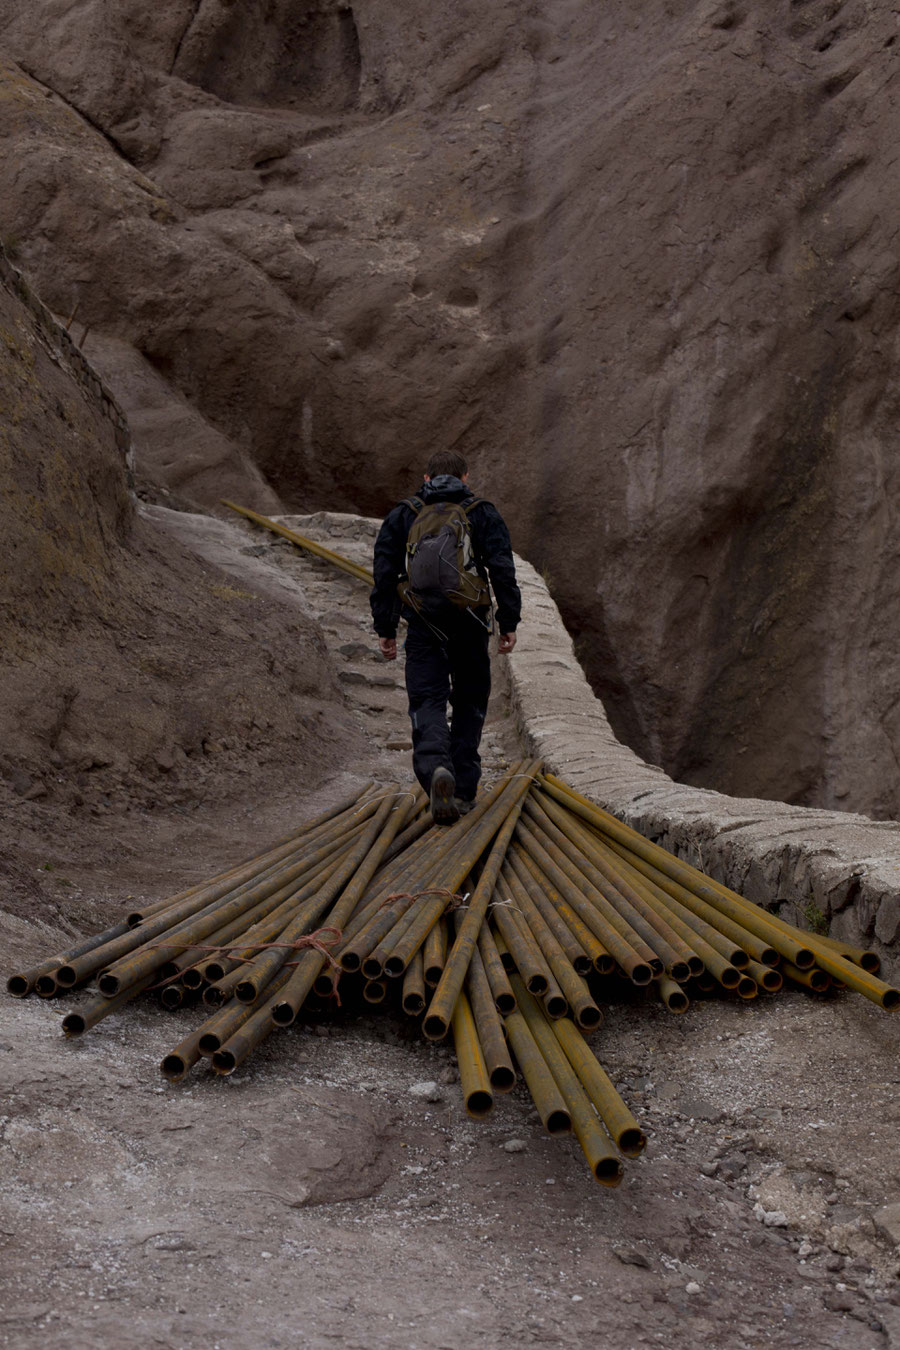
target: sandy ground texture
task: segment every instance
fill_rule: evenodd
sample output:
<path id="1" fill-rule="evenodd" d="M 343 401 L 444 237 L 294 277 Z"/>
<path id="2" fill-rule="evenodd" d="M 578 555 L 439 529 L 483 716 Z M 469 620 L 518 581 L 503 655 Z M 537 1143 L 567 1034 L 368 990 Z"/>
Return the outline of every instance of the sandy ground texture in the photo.
<path id="1" fill-rule="evenodd" d="M 611 1350 L 643 1346 L 900 1350 L 900 1186 L 897 1025 L 859 998 L 815 1000 L 789 993 L 748 1005 L 716 999 L 696 1004 L 682 1018 L 615 986 L 597 1050 L 650 1137 L 614 1192 L 594 1184 L 574 1143 L 547 1138 L 526 1095 L 517 1089 L 481 1124 L 464 1116 L 450 1050 L 424 1044 L 415 1026 L 393 1011 L 364 1015 L 349 1004 L 325 1023 L 313 1018 L 272 1038 L 229 1080 L 197 1072 L 180 1088 L 162 1082 L 157 1062 L 197 1022 L 197 1012 L 167 1014 L 148 1004 L 108 1020 L 78 1043 L 61 1038 L 56 1009 L 36 1000 L 0 1003 L 0 1172 L 0 1345 L 59 1347 L 374 1347 L 386 1350 L 457 1350 L 476 1339 L 497 1346 L 597 1344 Z M 224 806 L 165 807 L 92 820 L 91 850 L 73 836 L 53 835 L 40 856 L 32 833 L 18 865 L 34 877 L 34 911 L 0 919 L 4 950 L 14 963 L 38 958 L 60 942 L 60 916 L 75 909 L 103 921 L 138 896 L 154 897 L 209 874 L 372 776 L 409 777 L 409 754 L 401 669 L 380 661 L 368 630 L 364 587 L 242 526 L 156 510 L 156 521 L 219 567 L 271 566 L 298 583 L 319 620 L 369 753 L 313 792 L 300 776 L 266 797 L 257 790 Z M 489 774 L 516 755 L 519 744 L 500 689 L 485 738 Z M 349 522 L 340 549 L 363 558 L 372 543 L 364 522 Z"/>

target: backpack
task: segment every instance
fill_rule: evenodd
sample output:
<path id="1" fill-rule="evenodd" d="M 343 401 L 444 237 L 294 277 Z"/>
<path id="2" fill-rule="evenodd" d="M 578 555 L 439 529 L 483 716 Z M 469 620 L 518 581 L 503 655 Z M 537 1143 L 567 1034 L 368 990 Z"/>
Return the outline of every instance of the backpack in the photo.
<path id="1" fill-rule="evenodd" d="M 405 501 L 417 514 L 406 540 L 406 578 L 399 585 L 400 598 L 415 610 L 440 608 L 448 602 L 461 610 L 491 605 L 487 580 L 477 570 L 471 536 L 469 513 L 480 501 L 476 499 L 463 503 L 442 500 L 428 503 L 416 496 Z"/>

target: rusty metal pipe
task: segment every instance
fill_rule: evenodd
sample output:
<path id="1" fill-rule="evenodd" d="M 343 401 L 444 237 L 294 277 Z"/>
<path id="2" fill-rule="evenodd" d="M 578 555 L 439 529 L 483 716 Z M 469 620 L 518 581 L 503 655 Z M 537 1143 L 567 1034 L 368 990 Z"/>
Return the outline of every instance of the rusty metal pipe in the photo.
<path id="1" fill-rule="evenodd" d="M 75 1038 L 80 1036 L 104 1018 L 129 1003 L 152 984 L 156 976 L 151 974 L 120 992 L 115 998 L 107 998 L 100 994 L 96 994 L 80 1007 L 66 1015 L 62 1022 L 62 1029 L 67 1038 Z"/>
<path id="2" fill-rule="evenodd" d="M 784 977 L 817 993 L 825 993 L 832 985 L 832 980 L 829 974 L 817 966 L 802 971 L 792 963 L 785 961 L 780 965 L 780 970 Z"/>
<path id="3" fill-rule="evenodd" d="M 373 1004 L 379 1004 L 385 1000 L 387 992 L 387 983 L 382 979 L 375 979 L 373 980 L 366 980 L 363 986 L 363 996 L 366 1002 Z"/>
<path id="4" fill-rule="evenodd" d="M 368 842 L 366 850 L 361 856 L 355 871 L 349 875 L 342 889 L 334 893 L 338 896 L 328 917 L 328 926 L 340 931 L 351 917 L 365 894 L 388 848 L 404 825 L 404 810 L 407 816 L 414 804 L 411 800 L 376 827 L 370 827 L 366 836 Z M 326 956 L 312 949 L 302 955 L 291 978 L 272 1006 L 271 1017 L 277 1025 L 289 1025 L 295 1018 L 326 961 Z"/>
<path id="5" fill-rule="evenodd" d="M 561 992 L 562 997 L 580 1027 L 585 1030 L 593 1030 L 602 1023 L 602 1013 L 592 998 L 588 985 L 575 969 L 514 868 L 509 858 L 501 871 L 501 876 L 509 885 L 512 899 L 518 908 L 522 924 L 527 925 Z M 566 1014 L 552 1011 L 551 1016 Z"/>
<path id="6" fill-rule="evenodd" d="M 659 913 L 629 881 L 595 846 L 589 833 L 573 815 L 546 798 L 542 803 L 532 799 L 527 805 L 527 814 L 536 828 L 543 830 L 640 936 L 659 959 L 670 978 L 680 982 L 690 976 L 690 960 L 696 955 Z"/>
<path id="7" fill-rule="evenodd" d="M 502 793 L 498 805 L 505 814 L 496 818 L 486 815 L 481 828 L 482 848 L 487 842 L 486 826 L 494 836 L 491 846 L 441 977 L 424 1018 L 423 1031 L 428 1039 L 441 1039 L 448 1031 L 453 1008 L 461 990 L 481 926 L 485 918 L 500 868 L 521 811 L 523 800 L 542 761 L 536 760 Z M 461 872 L 459 880 L 463 880 L 468 872 Z M 469 871 L 476 859 L 469 860 Z M 472 834 L 477 837 L 480 833 L 477 828 Z M 497 822 L 500 828 L 493 833 Z"/>
<path id="8" fill-rule="evenodd" d="M 53 977 L 54 991 L 58 982 L 56 976 L 59 969 L 76 959 L 126 934 L 130 930 L 127 921 L 123 921 L 99 933 L 86 939 L 57 956 L 53 956 L 28 970 L 13 973 L 7 980 L 7 991 L 14 997 L 25 997 L 33 991 L 38 981 L 45 977 Z"/>
<path id="9" fill-rule="evenodd" d="M 479 948 L 475 947 L 467 974 L 466 988 L 490 1084 L 493 1089 L 500 1092 L 508 1092 L 515 1086 L 516 1076 L 506 1044 L 506 1033 L 496 1007 Z"/>
<path id="10" fill-rule="evenodd" d="M 394 804 L 391 798 L 386 798 L 356 844 L 330 879 L 316 894 L 309 912 L 299 913 L 286 924 L 278 940 L 278 945 L 256 957 L 251 964 L 251 972 L 236 986 L 235 995 L 243 1002 L 252 1002 L 288 958 L 291 945 L 301 939 L 334 903 L 341 920 L 332 917 L 328 926 L 340 930 L 344 915 L 348 918 L 381 858 L 375 841 L 380 839 L 385 848 L 402 826 L 402 812 L 394 812 L 394 818 L 390 819 Z M 282 997 L 289 996 L 287 988 Z M 340 895 L 341 901 L 335 904 Z"/>
<path id="11" fill-rule="evenodd" d="M 552 934 L 556 947 L 564 953 L 568 962 L 579 975 L 586 976 L 595 968 L 592 958 L 576 938 L 572 930 L 564 921 L 558 912 L 542 893 L 534 875 L 529 869 L 518 845 L 514 842 L 507 853 L 506 865 L 517 880 L 528 901 L 528 907 L 521 906 L 529 918 L 529 925 L 536 934 L 539 926 L 542 933 L 548 931 Z M 536 912 L 540 920 L 539 925 L 532 921 L 532 912 Z M 539 938 L 540 945 L 545 949 L 544 938 Z"/>
<path id="12" fill-rule="evenodd" d="M 238 874 L 255 866 L 260 871 L 276 863 L 287 846 L 301 847 L 327 827 L 336 826 L 338 817 L 347 817 L 359 806 L 366 794 L 375 785 L 370 779 L 358 793 L 351 794 L 324 812 L 299 826 L 271 843 L 262 851 L 179 893 L 159 900 L 129 914 L 128 919 L 130 926 L 134 926 L 144 919 L 194 895 L 201 890 L 229 879 L 233 881 Z M 248 877 L 257 873 L 248 871 Z"/>
<path id="13" fill-rule="evenodd" d="M 452 1029 L 456 1055 L 460 1073 L 461 1088 L 467 1114 L 474 1119 L 484 1119 L 493 1110 L 493 1095 L 473 1015 L 466 993 L 461 990 L 455 1003 L 452 1015 Z"/>
<path id="14" fill-rule="evenodd" d="M 609 1135 L 600 1120 L 589 1097 L 563 1051 L 550 1024 L 535 1001 L 523 987 L 517 977 L 513 977 L 512 983 L 529 1030 L 565 1101 L 575 1135 L 596 1180 L 606 1186 L 618 1186 L 622 1177 L 622 1166 Z"/>
<path id="15" fill-rule="evenodd" d="M 653 970 L 649 961 L 642 956 L 643 945 L 639 937 L 582 876 L 581 890 L 564 869 L 564 863 L 569 863 L 562 854 L 551 856 L 552 842 L 547 840 L 551 848 L 545 848 L 534 832 L 520 821 L 518 837 L 525 851 L 544 875 L 548 877 L 555 890 L 593 933 L 635 985 L 648 985 L 653 976 Z M 623 935 L 623 929 L 632 935 L 630 940 Z"/>
<path id="16" fill-rule="evenodd" d="M 763 912 L 735 893 L 714 883 L 701 872 L 654 844 L 572 790 L 552 775 L 544 775 L 541 782 L 548 794 L 590 823 L 596 823 L 604 834 L 621 843 L 632 853 L 651 862 L 669 877 L 766 942 L 783 957 L 791 960 L 801 968 L 808 968 L 815 958 L 811 950 L 769 922 Z"/>
<path id="17" fill-rule="evenodd" d="M 656 978 L 656 986 L 661 1000 L 669 1011 L 676 1014 L 684 1013 L 689 1008 L 689 1001 L 681 985 L 664 974 Z"/>
<path id="18" fill-rule="evenodd" d="M 503 1017 L 516 1010 L 515 998 L 493 936 L 487 924 L 483 924 L 479 932 L 478 941 L 478 949 L 489 985 L 494 1004 L 499 1014 Z"/>
<path id="19" fill-rule="evenodd" d="M 426 995 L 423 968 L 423 958 L 421 951 L 416 953 L 408 966 L 403 979 L 401 1001 L 404 1012 L 411 1016 L 418 1016 L 424 1011 L 426 1004 Z"/>
<path id="20" fill-rule="evenodd" d="M 441 918 L 432 928 L 426 938 L 423 949 L 423 976 L 425 984 L 430 988 L 435 988 L 439 982 L 446 960 L 448 945 L 447 926 L 445 918 Z"/>
<path id="21" fill-rule="evenodd" d="M 645 1135 L 579 1031 L 569 1019 L 561 1019 L 551 1024 L 551 1028 L 620 1152 L 627 1157 L 637 1157 L 647 1144 Z"/>
<path id="22" fill-rule="evenodd" d="M 616 966 L 615 960 L 583 920 L 554 887 L 552 882 L 539 868 L 537 863 L 522 847 L 519 841 L 514 838 L 510 852 L 510 858 L 513 866 L 521 865 L 520 872 L 527 872 L 532 885 L 530 893 L 549 923 L 549 913 L 555 913 L 571 932 L 578 943 L 589 956 L 598 974 L 610 974 Z"/>
<path id="23" fill-rule="evenodd" d="M 610 839 L 607 846 L 630 867 L 644 877 L 645 883 L 668 902 L 678 907 L 676 911 L 682 919 L 704 937 L 734 966 L 741 968 L 751 958 L 769 966 L 777 966 L 779 959 L 778 952 L 764 940 L 751 933 L 739 923 L 729 918 L 646 861 L 629 852 L 624 846 Z M 704 925 L 719 935 L 719 942 L 715 941 L 699 924 Z M 725 943 L 734 943 L 730 950 Z"/>
<path id="24" fill-rule="evenodd" d="M 572 1130 L 572 1121 L 568 1106 L 557 1085 L 556 1081 L 533 1036 L 523 1014 L 518 1010 L 504 1018 L 509 1042 L 544 1127 L 548 1134 L 555 1136 L 569 1134 Z M 561 1019 L 553 1025 L 561 1025 L 566 1019 Z"/>

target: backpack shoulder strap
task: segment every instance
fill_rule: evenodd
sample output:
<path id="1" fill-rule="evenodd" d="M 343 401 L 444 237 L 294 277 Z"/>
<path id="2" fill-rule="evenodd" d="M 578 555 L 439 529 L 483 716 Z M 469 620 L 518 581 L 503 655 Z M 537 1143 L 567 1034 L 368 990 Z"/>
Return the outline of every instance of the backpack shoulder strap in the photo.
<path id="1" fill-rule="evenodd" d="M 403 500 L 401 504 L 409 507 L 417 514 L 423 509 L 425 504 L 422 499 L 416 496 L 411 497 Z"/>
<path id="2" fill-rule="evenodd" d="M 489 505 L 491 504 L 484 499 L 475 497 L 470 501 L 464 504 L 463 509 L 467 516 L 475 507 L 484 504 Z"/>

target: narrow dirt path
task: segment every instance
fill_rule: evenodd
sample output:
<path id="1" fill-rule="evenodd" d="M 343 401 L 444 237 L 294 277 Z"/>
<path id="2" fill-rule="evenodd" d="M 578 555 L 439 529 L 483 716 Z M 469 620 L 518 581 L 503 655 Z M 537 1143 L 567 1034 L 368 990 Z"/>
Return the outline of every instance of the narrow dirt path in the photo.
<path id="1" fill-rule="evenodd" d="M 898 1255 L 881 1210 L 900 1199 L 896 1035 L 893 1024 L 858 998 L 814 1001 L 792 993 L 758 1006 L 713 1000 L 680 1017 L 617 987 L 597 1043 L 603 1061 L 649 1132 L 649 1148 L 615 1192 L 596 1187 L 574 1143 L 547 1139 L 526 1095 L 516 1091 L 482 1124 L 465 1117 L 448 1048 L 427 1045 L 396 1012 L 364 1016 L 349 1010 L 272 1037 L 231 1079 L 196 1072 L 181 1088 L 163 1084 L 156 1067 L 161 1055 L 197 1023 L 197 1012 L 168 1014 L 146 1004 L 70 1044 L 60 1038 L 56 1011 L 36 1000 L 0 1004 L 2 1346 L 214 1349 L 335 1345 L 380 1350 L 461 1350 L 476 1341 L 504 1348 L 595 1344 L 609 1350 L 646 1346 L 855 1350 L 900 1349 Z M 110 843 L 96 864 L 75 869 L 78 883 L 120 903 L 130 891 L 153 892 L 154 866 L 167 889 L 250 847 L 375 772 L 400 779 L 410 774 L 402 669 L 377 658 L 360 584 L 249 530 L 185 516 L 171 525 L 203 550 L 264 559 L 298 579 L 327 639 L 349 710 L 364 726 L 371 755 L 313 794 L 302 781 L 279 783 L 270 801 L 110 824 Z M 372 527 L 351 517 L 301 522 L 351 556 L 368 557 Z M 519 751 L 516 732 L 498 695 L 484 741 L 489 775 Z M 14 932 L 18 948 L 39 956 L 48 939 L 22 921 Z"/>

